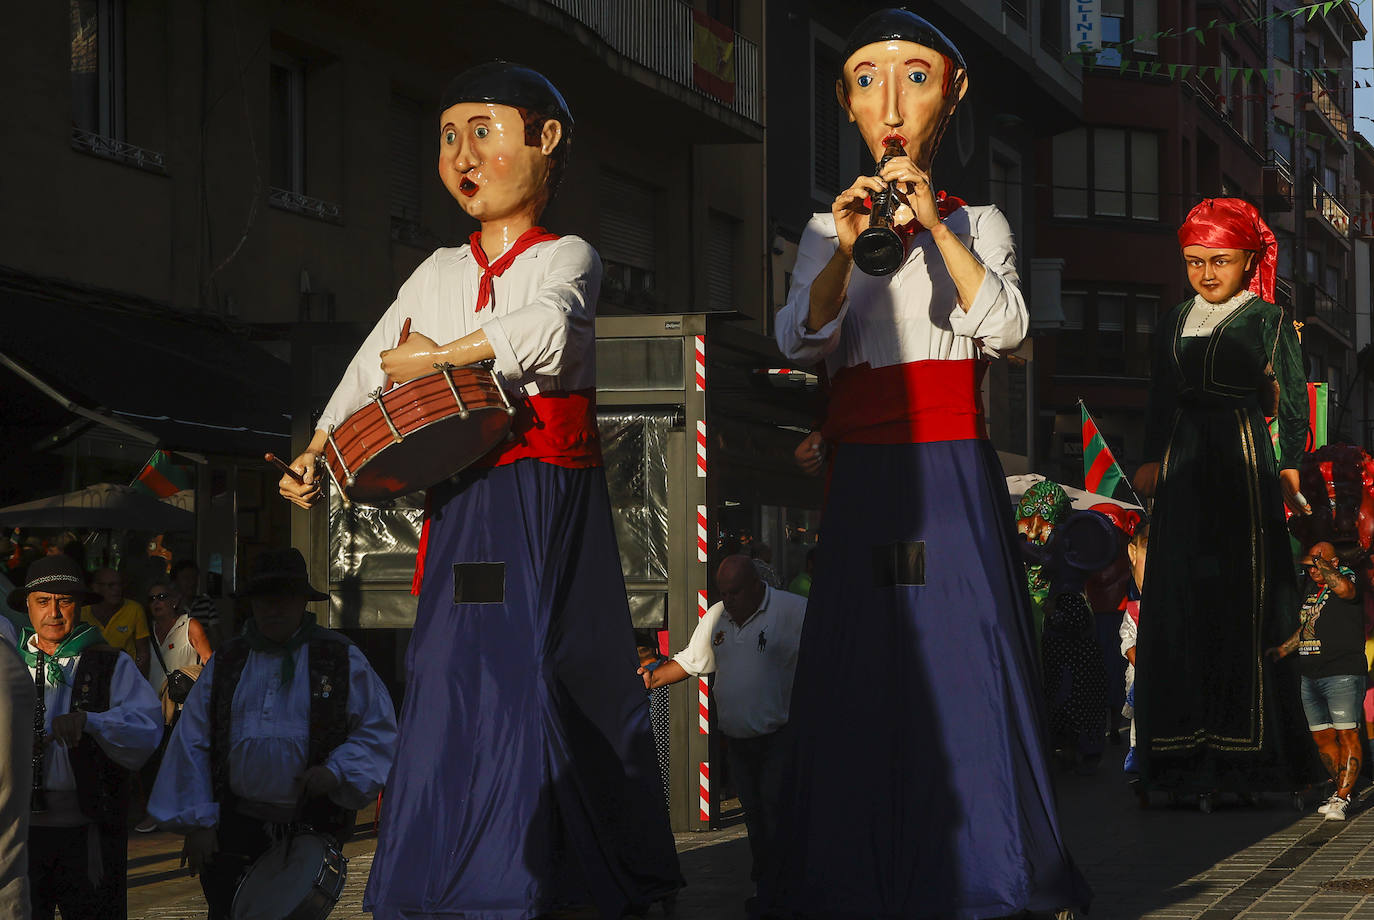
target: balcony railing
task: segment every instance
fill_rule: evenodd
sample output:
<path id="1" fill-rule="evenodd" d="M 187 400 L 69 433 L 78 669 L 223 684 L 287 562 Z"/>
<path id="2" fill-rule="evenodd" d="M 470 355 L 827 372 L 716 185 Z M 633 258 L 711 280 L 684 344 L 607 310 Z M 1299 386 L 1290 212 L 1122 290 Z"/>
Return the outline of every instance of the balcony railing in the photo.
<path id="1" fill-rule="evenodd" d="M 1265 203 L 1271 211 L 1291 211 L 1294 204 L 1294 185 L 1291 165 L 1281 153 L 1271 149 L 1267 155 L 1263 177 Z"/>
<path id="2" fill-rule="evenodd" d="M 732 46 L 735 74 L 733 99 L 723 98 L 700 85 L 694 78 L 694 23 L 692 7 L 680 0 L 542 0 L 586 26 L 618 53 L 656 73 L 713 100 L 755 124 L 762 125 L 760 54 L 758 45 L 735 33 Z"/>
<path id="3" fill-rule="evenodd" d="M 327 222 L 339 224 L 343 222 L 341 209 L 338 204 L 276 187 L 268 187 L 269 202 L 271 206 Z"/>
<path id="4" fill-rule="evenodd" d="M 1313 212 L 1318 214 L 1333 232 L 1343 240 L 1348 239 L 1350 232 L 1350 215 L 1344 206 L 1314 178 L 1311 182 L 1312 192 L 1311 205 Z"/>
<path id="5" fill-rule="evenodd" d="M 152 172 L 166 174 L 166 169 L 164 155 L 126 142 L 78 128 L 72 127 L 72 148 Z"/>
<path id="6" fill-rule="evenodd" d="M 1348 141 L 1350 133 L 1349 117 L 1340 109 L 1338 93 L 1335 88 L 1327 86 L 1315 73 L 1310 78 L 1311 101 L 1312 109 L 1320 113 L 1338 137 L 1344 141 Z"/>
<path id="7" fill-rule="evenodd" d="M 1324 323 L 1346 338 L 1350 340 L 1353 336 L 1354 323 L 1352 313 L 1338 304 L 1335 299 L 1321 289 L 1314 286 L 1312 290 L 1312 313 Z"/>

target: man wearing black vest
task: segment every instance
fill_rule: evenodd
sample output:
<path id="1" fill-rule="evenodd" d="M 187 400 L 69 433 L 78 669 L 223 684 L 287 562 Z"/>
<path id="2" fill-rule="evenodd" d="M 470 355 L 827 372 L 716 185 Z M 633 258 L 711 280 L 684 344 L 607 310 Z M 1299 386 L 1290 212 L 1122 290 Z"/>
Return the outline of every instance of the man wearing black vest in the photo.
<path id="1" fill-rule="evenodd" d="M 229 917 L 235 890 L 250 866 L 292 825 L 304 824 L 343 843 L 352 833 L 355 812 L 376 798 L 391 768 L 396 736 L 395 710 L 389 694 L 360 651 L 341 634 L 318 626 L 305 604 L 329 597 L 310 586 L 304 557 L 296 549 L 263 552 L 241 596 L 250 600 L 253 614 L 242 633 L 219 647 L 195 684 L 169 742 L 149 806 L 149 815 L 163 827 L 186 832 L 185 854 L 193 872 L 199 873 L 211 920 Z"/>
<path id="2" fill-rule="evenodd" d="M 33 779 L 30 791 L 29 856 L 28 876 L 33 918 L 51 919 L 59 907 L 64 920 L 112 920 L 126 917 L 127 835 L 131 774 L 155 751 L 162 733 L 160 703 L 133 660 L 107 645 L 98 629 L 80 621 L 80 604 L 93 602 L 79 564 L 63 554 L 37 559 L 28 569 L 24 585 L 8 594 L 9 607 L 27 613 L 30 625 L 21 631 L 17 645 L 35 688 L 33 708 Z"/>

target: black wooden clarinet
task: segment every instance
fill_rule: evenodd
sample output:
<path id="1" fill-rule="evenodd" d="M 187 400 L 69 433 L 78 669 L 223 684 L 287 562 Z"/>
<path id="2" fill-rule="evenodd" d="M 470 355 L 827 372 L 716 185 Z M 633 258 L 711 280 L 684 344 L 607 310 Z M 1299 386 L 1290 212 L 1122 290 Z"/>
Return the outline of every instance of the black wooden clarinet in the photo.
<path id="1" fill-rule="evenodd" d="M 895 183 L 889 183 L 883 191 L 872 196 L 872 209 L 870 213 L 870 226 L 859 234 L 853 246 L 853 262 L 861 271 L 873 276 L 883 276 L 893 273 L 900 267 L 906 256 L 905 244 L 892 225 L 895 212 L 899 203 Z M 888 141 L 883 155 L 878 164 L 875 175 L 880 175 L 882 170 L 892 158 L 906 155 L 900 140 L 893 138 Z"/>
<path id="2" fill-rule="evenodd" d="M 46 665 L 44 652 L 40 648 L 36 653 L 35 691 L 36 695 L 34 711 L 31 804 L 31 812 L 36 814 L 46 812 L 47 806 L 45 790 L 43 786 L 44 766 L 44 751 L 46 740 L 45 724 L 46 718 L 45 689 L 45 669 Z"/>

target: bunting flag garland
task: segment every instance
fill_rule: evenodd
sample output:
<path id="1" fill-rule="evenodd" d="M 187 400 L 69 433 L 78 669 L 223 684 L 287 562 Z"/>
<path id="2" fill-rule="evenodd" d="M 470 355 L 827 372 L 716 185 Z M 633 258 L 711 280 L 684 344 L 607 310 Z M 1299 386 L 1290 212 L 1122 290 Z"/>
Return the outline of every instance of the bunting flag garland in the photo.
<path id="1" fill-rule="evenodd" d="M 1217 29 L 1225 29 L 1233 39 L 1240 25 L 1260 25 L 1284 18 L 1309 22 L 1318 16 L 1326 17 L 1336 8 L 1348 5 L 1349 0 L 1320 0 L 1314 3 L 1287 10 L 1279 10 L 1263 16 L 1245 17 L 1238 20 L 1224 22 L 1218 19 L 1212 19 L 1204 25 L 1192 25 L 1180 30 L 1175 28 L 1137 35 L 1132 38 L 1108 44 L 1114 48 L 1125 48 L 1140 42 L 1156 42 L 1161 39 L 1180 38 L 1191 35 L 1201 44 L 1206 45 L 1207 34 Z M 1074 50 L 1067 53 L 1064 58 L 1096 56 L 1097 51 Z"/>

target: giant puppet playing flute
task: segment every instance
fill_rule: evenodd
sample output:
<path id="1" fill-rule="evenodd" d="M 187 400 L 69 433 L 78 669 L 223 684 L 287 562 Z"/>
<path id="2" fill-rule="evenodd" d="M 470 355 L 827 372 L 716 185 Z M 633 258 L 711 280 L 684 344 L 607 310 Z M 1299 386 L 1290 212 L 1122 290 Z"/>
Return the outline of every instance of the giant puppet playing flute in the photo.
<path id="1" fill-rule="evenodd" d="M 837 88 L 840 103 L 880 166 L 877 176 L 860 176 L 809 224 L 801 240 L 788 303 L 777 315 L 777 343 L 791 360 L 825 363 L 832 385 L 828 417 L 818 437 L 834 448 L 829 490 L 790 707 L 797 754 L 785 793 L 779 876 L 761 894 L 780 915 L 826 918 L 979 918 L 1086 907 L 1090 894 L 1061 840 L 1046 755 L 1032 618 L 1002 470 L 986 436 L 978 393 L 987 360 L 1018 346 L 1029 325 L 1008 224 L 996 207 L 972 207 L 932 191 L 931 164 L 941 132 L 969 85 L 966 63 L 953 43 L 926 20 L 904 10 L 884 10 L 865 19 L 848 38 Z M 879 219 L 871 250 L 859 237 L 889 194 L 898 199 L 890 219 Z"/>
<path id="2" fill-rule="evenodd" d="M 466 246 L 439 249 L 414 272 L 358 352 L 321 417 L 314 440 L 279 483 L 283 496 L 307 508 L 321 495 L 317 465 L 331 430 L 384 386 L 434 375 L 435 367 L 487 362 L 515 403 L 513 436 L 455 478 L 430 488 L 416 621 L 407 656 L 408 686 L 366 905 L 378 919 L 453 917 L 520 920 L 587 903 L 612 918 L 671 897 L 681 885 L 636 658 L 595 420 L 593 322 L 602 269 L 596 252 L 578 236 L 557 237 L 536 225 L 564 170 L 573 122 L 564 98 L 546 78 L 527 68 L 494 61 L 460 74 L 445 92 L 440 117 L 440 179 L 462 209 L 481 224 Z"/>

